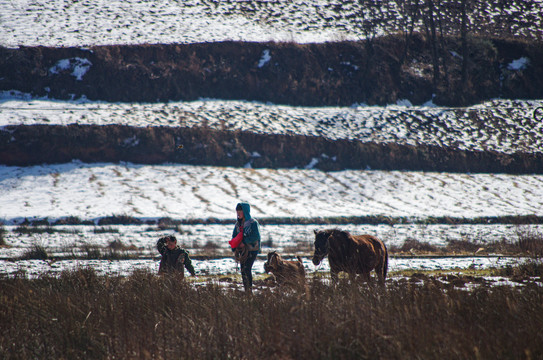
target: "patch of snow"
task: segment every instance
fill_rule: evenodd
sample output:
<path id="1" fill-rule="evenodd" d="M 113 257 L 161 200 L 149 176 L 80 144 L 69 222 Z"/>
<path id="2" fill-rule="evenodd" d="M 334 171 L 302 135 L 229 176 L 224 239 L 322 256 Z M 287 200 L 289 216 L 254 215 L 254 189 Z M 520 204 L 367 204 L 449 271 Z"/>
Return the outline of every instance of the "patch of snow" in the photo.
<path id="1" fill-rule="evenodd" d="M 422 107 L 427 107 L 434 108 L 438 106 L 433 102 L 433 99 L 432 99 L 422 104 Z"/>
<path id="2" fill-rule="evenodd" d="M 426 102 L 422 105 L 422 108 L 428 107 L 429 108 L 436 108 L 437 106 L 438 105 L 434 104 L 433 99 L 434 99 L 436 95 L 434 94 L 432 94 L 432 98 Z"/>
<path id="3" fill-rule="evenodd" d="M 312 158 L 311 162 L 303 168 L 308 169 L 313 169 L 319 162 L 320 161 L 316 158 Z"/>
<path id="4" fill-rule="evenodd" d="M 516 71 L 525 69 L 530 63 L 530 62 L 529 58 L 525 57 L 521 57 L 521 58 L 514 60 L 509 64 L 508 63 L 507 69 Z"/>
<path id="5" fill-rule="evenodd" d="M 75 77 L 75 79 L 81 81 L 92 65 L 92 63 L 87 59 L 76 57 L 75 58 L 65 59 L 60 60 L 52 67 L 48 70 L 52 74 L 58 74 L 67 71 L 71 71 L 71 75 Z"/>
<path id="6" fill-rule="evenodd" d="M 343 61 L 345 62 L 340 62 L 340 64 L 345 66 L 352 67 L 355 71 L 359 70 L 359 66 L 349 63 L 351 62 Z"/>
<path id="7" fill-rule="evenodd" d="M 407 99 L 398 99 L 398 102 L 397 100 L 396 105 L 401 106 L 407 107 L 411 107 L 414 105 Z"/>
<path id="8" fill-rule="evenodd" d="M 139 140 L 135 135 L 132 137 L 124 139 L 123 144 L 124 147 L 133 147 L 138 145 L 139 144 Z"/>
<path id="9" fill-rule="evenodd" d="M 334 3 L 320 0 L 286 1 L 214 1 L 160 0 L 153 1 L 129 0 L 118 1 L 102 0 L 84 1 L 62 0 L 51 1 L 43 0 L 0 0 L 0 45 L 8 47 L 29 46 L 75 47 L 84 48 L 91 46 L 126 44 L 156 44 L 218 42 L 224 41 L 322 43 L 336 41 L 359 41 L 366 38 L 368 30 L 360 25 L 361 16 L 367 21 L 378 15 L 371 36 L 380 36 L 402 30 L 397 24 L 405 23 L 395 2 L 390 2 L 374 15 L 364 11 L 363 2 L 345 2 L 338 6 Z M 493 22 L 493 16 L 482 16 L 484 9 L 495 16 L 514 12 L 516 24 L 513 36 L 520 34 L 536 36 L 540 34 L 542 1 L 534 1 L 532 6 L 523 8 L 522 12 L 517 11 L 515 2 L 504 4 L 500 2 L 484 2 L 470 15 L 469 24 L 475 24 Z"/>
<path id="10" fill-rule="evenodd" d="M 0 166 L 0 218 L 5 222 L 34 217 L 54 219 L 70 215 L 85 219 L 124 214 L 140 218 L 168 217 L 185 219 L 214 217 L 219 219 L 231 217 L 231 203 L 238 203 L 238 194 L 243 194 L 246 200 L 256 205 L 255 215 L 261 217 L 317 217 L 374 215 L 420 217 L 437 216 L 465 217 L 519 215 L 543 215 L 543 175 L 471 174 L 395 171 L 351 170 L 328 172 L 311 169 L 262 169 L 240 168 L 184 165 L 180 164 L 149 165 L 100 163 L 87 164 L 76 161 L 72 163 L 22 167 Z M 245 179 L 232 185 L 227 179 Z"/>
<path id="11" fill-rule="evenodd" d="M 450 54 L 454 57 L 462 59 L 464 58 L 456 52 L 454 51 L 450 51 Z"/>
<path id="12" fill-rule="evenodd" d="M 265 50 L 264 50 L 261 58 L 260 61 L 259 59 L 258 68 L 261 68 L 267 64 L 271 59 L 270 51 L 271 50 L 267 49 Z"/>

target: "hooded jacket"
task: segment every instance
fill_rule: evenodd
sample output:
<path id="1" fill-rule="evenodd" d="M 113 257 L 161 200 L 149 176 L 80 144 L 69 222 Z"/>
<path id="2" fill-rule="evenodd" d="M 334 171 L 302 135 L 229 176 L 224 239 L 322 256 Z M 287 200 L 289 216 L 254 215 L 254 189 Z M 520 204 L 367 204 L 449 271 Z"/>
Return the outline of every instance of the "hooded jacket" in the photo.
<path id="1" fill-rule="evenodd" d="M 250 212 L 250 204 L 243 202 L 237 205 L 241 205 L 245 220 L 243 224 L 238 221 L 237 220 L 234 228 L 232 238 L 233 238 L 241 231 L 243 231 L 243 238 L 242 242 L 248 246 L 249 252 L 254 252 L 259 253 L 260 251 L 261 240 L 259 224 L 257 220 L 252 218 Z"/>

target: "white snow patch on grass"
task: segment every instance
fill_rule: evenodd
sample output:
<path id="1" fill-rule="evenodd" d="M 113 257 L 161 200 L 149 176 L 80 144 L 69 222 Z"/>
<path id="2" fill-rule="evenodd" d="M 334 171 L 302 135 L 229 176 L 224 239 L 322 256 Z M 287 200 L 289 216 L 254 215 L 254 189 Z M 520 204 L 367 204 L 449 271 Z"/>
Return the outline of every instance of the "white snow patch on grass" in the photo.
<path id="1" fill-rule="evenodd" d="M 530 63 L 530 62 L 529 58 L 525 57 L 521 57 L 521 58 L 514 60 L 509 64 L 508 64 L 507 68 L 510 70 L 514 70 L 516 71 L 525 69 Z"/>
<path id="2" fill-rule="evenodd" d="M 67 71 L 71 72 L 71 75 L 75 77 L 77 81 L 82 81 L 83 77 L 88 71 L 93 64 L 87 59 L 76 57 L 75 58 L 65 59 L 60 60 L 52 67 L 48 70 L 52 74 L 59 74 L 63 72 Z"/>
<path id="3" fill-rule="evenodd" d="M 271 59 L 270 51 L 269 49 L 265 49 L 263 52 L 261 59 L 260 59 L 258 64 L 258 68 L 261 68 L 267 64 Z"/>

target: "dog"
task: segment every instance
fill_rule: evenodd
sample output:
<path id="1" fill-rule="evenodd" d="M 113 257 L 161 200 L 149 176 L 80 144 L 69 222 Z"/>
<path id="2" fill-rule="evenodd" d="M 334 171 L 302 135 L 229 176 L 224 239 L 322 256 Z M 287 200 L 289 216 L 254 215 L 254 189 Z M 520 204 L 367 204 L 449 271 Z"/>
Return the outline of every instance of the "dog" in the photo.
<path id="1" fill-rule="evenodd" d="M 264 269 L 266 273 L 271 273 L 275 279 L 277 285 L 297 285 L 305 282 L 305 270 L 300 256 L 297 256 L 297 261 L 291 261 L 283 260 L 281 256 L 275 251 L 268 253 L 268 258 L 264 265 Z"/>

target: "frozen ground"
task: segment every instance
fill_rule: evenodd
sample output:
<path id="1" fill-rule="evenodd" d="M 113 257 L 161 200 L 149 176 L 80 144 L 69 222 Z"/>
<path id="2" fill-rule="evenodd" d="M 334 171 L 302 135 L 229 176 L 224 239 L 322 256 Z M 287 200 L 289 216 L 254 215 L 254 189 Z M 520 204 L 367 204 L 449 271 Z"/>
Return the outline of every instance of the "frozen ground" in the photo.
<path id="1" fill-rule="evenodd" d="M 64 0 L 0 0 L 0 45 L 9 47 L 26 46 L 82 46 L 120 44 L 179 43 L 211 42 L 228 40 L 261 42 L 270 41 L 290 41 L 302 43 L 353 40 L 401 30 L 405 25 L 405 18 L 400 15 L 395 1 L 382 2 L 379 8 L 363 7 L 361 2 L 349 1 L 298 0 L 292 1 L 204 1 L 166 0 L 152 1 L 130 0 L 117 1 L 103 0 L 84 0 L 80 1 Z M 543 6 L 541 0 L 531 1 L 518 0 L 505 2 L 479 2 L 470 22 L 475 31 L 479 24 L 495 24 L 496 32 L 524 36 L 541 36 Z M 458 23 L 445 24 L 447 29 L 458 28 Z"/>
<path id="2" fill-rule="evenodd" d="M 113 103 L 81 101 L 62 101 L 32 98 L 27 94 L 0 91 L 0 130 L 7 125 L 65 125 L 69 124 L 96 125 L 118 124 L 140 127 L 152 126 L 183 127 L 206 126 L 213 129 L 239 130 L 263 134 L 289 134 L 317 136 L 333 139 L 354 139 L 364 142 L 390 142 L 413 145 L 421 144 L 450 147 L 466 150 L 494 151 L 506 153 L 524 152 L 539 153 L 543 151 L 543 121 L 534 117 L 534 110 L 543 106 L 543 100 L 495 100 L 467 108 L 441 108 L 429 103 L 421 108 L 406 104 L 383 107 L 372 107 L 361 105 L 354 105 L 350 107 L 296 107 L 241 101 L 203 100 L 191 102 L 177 102 L 145 104 L 135 103 Z"/>
<path id="3" fill-rule="evenodd" d="M 239 275 L 239 266 L 233 259 L 227 245 L 232 226 L 220 225 L 186 225 L 176 231 L 151 229 L 147 226 L 111 226 L 105 227 L 109 232 L 95 233 L 93 230 L 105 228 L 92 226 L 58 226 L 53 234 L 17 234 L 16 226 L 5 226 L 8 247 L 0 248 L 0 276 L 15 276 L 23 274 L 28 277 L 33 278 L 45 275 L 58 276 L 64 271 L 90 267 L 100 275 L 112 275 L 127 276 L 138 270 L 158 272 L 159 257 L 154 247 L 158 237 L 167 234 L 174 234 L 178 237 L 180 245 L 190 250 L 197 276 L 222 275 Z M 540 231 L 540 227 L 536 225 L 526 226 L 521 230 L 517 227 L 504 225 L 470 225 L 456 226 L 434 225 L 429 226 L 401 225 L 392 226 L 346 225 L 344 228 L 354 233 L 370 233 L 380 236 L 389 245 L 402 243 L 406 238 L 415 238 L 436 244 L 451 239 L 480 241 L 482 236 L 486 241 L 514 240 L 517 231 Z M 329 264 L 326 258 L 317 267 L 311 262 L 313 230 L 317 226 L 287 225 L 266 225 L 261 228 L 263 235 L 263 249 L 253 268 L 253 273 L 257 275 L 264 274 L 263 265 L 268 251 L 277 250 L 289 259 L 296 253 L 302 256 L 305 269 L 308 274 L 329 272 Z M 527 260 L 523 258 L 496 256 L 446 257 L 415 257 L 409 258 L 393 257 L 389 258 L 389 273 L 402 270 L 456 272 L 468 269 L 477 270 L 514 266 Z M 8 258 L 19 257 L 35 245 L 43 246 L 51 256 L 84 255 L 84 245 L 101 247 L 103 251 L 111 241 L 120 241 L 124 244 L 134 247 L 142 257 L 128 260 L 72 260 L 68 259 L 52 260 L 3 260 Z M 485 280 L 487 284 L 502 285 L 515 285 L 506 279 L 490 277 Z M 195 256 L 202 250 L 209 255 L 210 251 L 221 255 L 214 258 L 202 260 Z M 240 287 L 240 283 L 231 283 L 227 286 Z M 393 277 L 393 281 L 399 280 Z"/>
<path id="4" fill-rule="evenodd" d="M 19 272 L 23 272 L 29 277 L 35 277 L 46 274 L 57 276 L 63 271 L 80 268 L 91 267 L 100 275 L 117 275 L 126 276 L 137 270 L 158 271 L 159 260 L 141 259 L 143 260 L 61 260 L 56 262 L 41 260 L 23 260 L 15 262 L 0 260 L 0 275 L 12 276 Z M 498 268 L 517 264 L 524 260 L 519 258 L 497 257 L 445 258 L 397 259 L 391 257 L 389 265 L 389 272 L 405 270 L 434 270 L 451 271 L 461 269 L 481 269 Z M 216 275 L 239 274 L 239 265 L 231 258 L 192 261 L 198 276 L 207 275 Z M 304 266 L 308 273 L 329 271 L 329 265 L 326 259 L 316 268 L 310 259 L 303 259 Z M 254 274 L 264 274 L 264 266 L 265 259 L 256 259 L 253 269 Z"/>
<path id="5" fill-rule="evenodd" d="M 52 233 L 21 233 L 15 225 L 4 226 L 5 232 L 4 236 L 7 247 L 0 247 L 0 259 L 12 259 L 21 257 L 36 245 L 45 248 L 51 257 L 66 257 L 72 255 L 85 256 L 88 249 L 99 248 L 106 254 L 110 243 L 119 242 L 132 249 L 125 252 L 149 258 L 157 256 L 156 241 L 161 237 L 167 235 L 175 235 L 180 245 L 189 250 L 192 255 L 198 256 L 214 254 L 221 256 L 232 256 L 228 243 L 231 237 L 233 225 L 199 224 L 201 225 L 185 225 L 175 228 L 162 230 L 155 226 L 146 225 L 74 226 L 55 226 Z M 407 240 L 412 239 L 438 246 L 445 246 L 450 241 L 467 241 L 481 245 L 504 241 L 511 243 L 518 241 L 520 235 L 543 233 L 543 225 L 512 225 L 508 224 L 476 225 L 417 225 L 411 224 L 387 225 L 361 225 L 348 224 L 338 226 L 355 234 L 372 234 L 378 236 L 389 246 L 400 246 Z M 275 250 L 283 254 L 294 254 L 307 255 L 313 253 L 314 231 L 335 226 L 335 225 L 261 225 L 262 243 L 262 254 Z"/>

